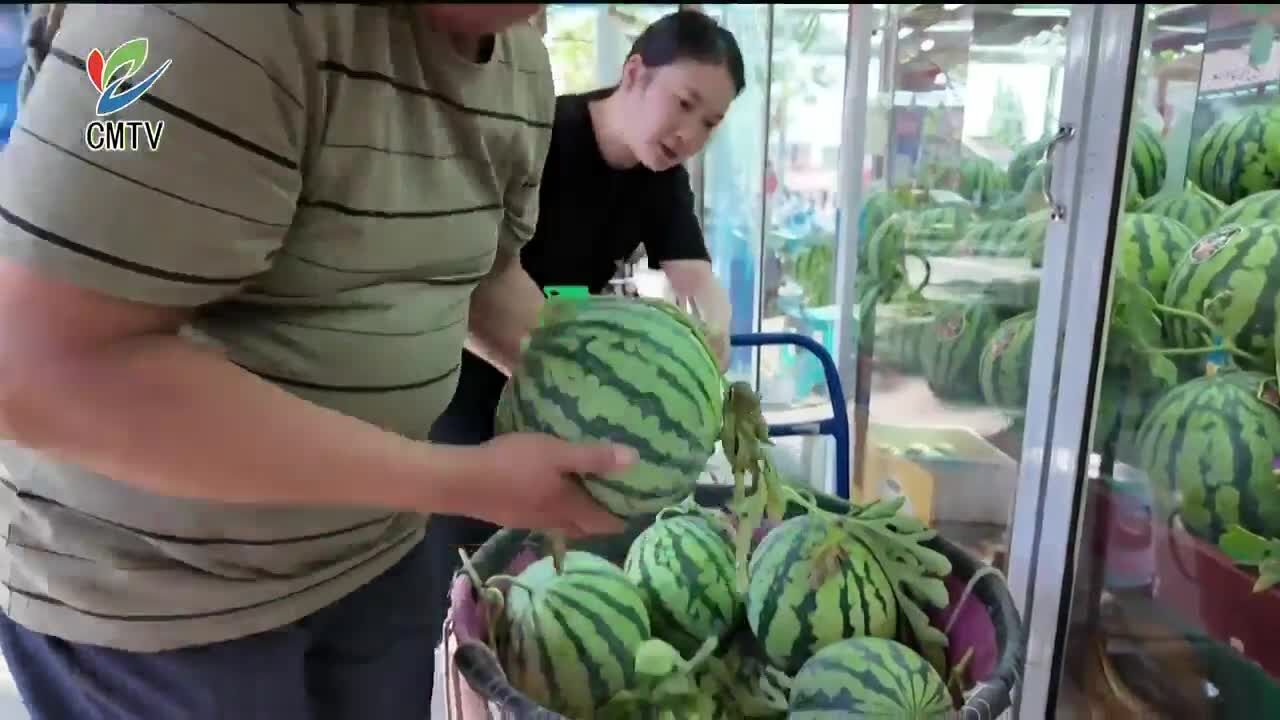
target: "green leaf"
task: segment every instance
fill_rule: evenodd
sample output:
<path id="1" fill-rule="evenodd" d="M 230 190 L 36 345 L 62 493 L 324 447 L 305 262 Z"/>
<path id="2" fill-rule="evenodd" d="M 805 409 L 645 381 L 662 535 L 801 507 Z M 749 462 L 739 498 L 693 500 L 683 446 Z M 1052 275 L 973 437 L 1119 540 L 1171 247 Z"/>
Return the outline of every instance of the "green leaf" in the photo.
<path id="1" fill-rule="evenodd" d="M 1236 563 L 1248 565 L 1258 565 L 1273 557 L 1280 557 L 1280 541 L 1271 540 L 1251 532 L 1236 524 L 1232 524 L 1219 538 L 1219 549 Z"/>
<path id="2" fill-rule="evenodd" d="M 115 49 L 106 60 L 104 66 L 102 74 L 102 80 L 104 88 L 115 80 L 128 78 L 140 71 L 145 64 L 148 54 L 148 41 L 144 38 L 137 38 L 124 43 Z M 121 77 L 115 78 L 116 72 L 122 72 Z"/>

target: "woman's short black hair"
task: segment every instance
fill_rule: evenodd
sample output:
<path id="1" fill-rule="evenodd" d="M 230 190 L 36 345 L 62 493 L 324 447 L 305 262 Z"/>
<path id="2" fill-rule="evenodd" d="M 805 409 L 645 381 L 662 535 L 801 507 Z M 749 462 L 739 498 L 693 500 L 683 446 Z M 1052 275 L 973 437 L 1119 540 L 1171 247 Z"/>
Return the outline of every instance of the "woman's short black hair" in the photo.
<path id="1" fill-rule="evenodd" d="M 639 55 L 646 67 L 659 67 L 683 60 L 725 67 L 733 82 L 737 95 L 745 88 L 745 70 L 741 51 L 732 33 L 718 24 L 711 17 L 697 10 L 683 9 L 667 15 L 648 26 L 637 38 L 627 56 Z"/>

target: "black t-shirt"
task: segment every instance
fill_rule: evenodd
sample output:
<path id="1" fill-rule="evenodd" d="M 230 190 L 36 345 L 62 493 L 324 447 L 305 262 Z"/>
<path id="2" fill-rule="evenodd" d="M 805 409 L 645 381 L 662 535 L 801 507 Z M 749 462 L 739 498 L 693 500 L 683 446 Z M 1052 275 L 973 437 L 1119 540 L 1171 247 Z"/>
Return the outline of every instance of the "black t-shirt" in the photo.
<path id="1" fill-rule="evenodd" d="M 657 174 L 641 165 L 621 170 L 609 166 L 600 152 L 588 106 L 589 101 L 609 96 L 613 88 L 606 89 L 558 97 L 550 147 L 540 187 L 540 209 L 535 234 L 522 250 L 521 263 L 539 288 L 557 285 L 583 285 L 596 295 L 606 288 L 617 269 L 617 262 L 628 259 L 643 244 L 651 268 L 658 269 L 664 260 L 710 259 L 696 216 L 688 172 L 680 165 Z M 447 423 L 468 418 L 489 423 L 507 377 L 465 349 L 457 391 L 441 422 Z"/>
<path id="2" fill-rule="evenodd" d="M 593 294 L 601 292 L 616 273 L 618 261 L 626 260 L 643 244 L 651 268 L 658 270 L 662 261 L 709 258 L 694 209 L 694 199 L 687 171 L 679 165 L 657 174 L 641 165 L 622 170 L 609 167 L 600 151 L 587 103 L 608 96 L 612 88 L 558 97 L 551 143 L 542 180 L 540 213 L 534 237 L 522 251 L 522 265 L 541 289 L 549 285 L 586 285 Z"/>

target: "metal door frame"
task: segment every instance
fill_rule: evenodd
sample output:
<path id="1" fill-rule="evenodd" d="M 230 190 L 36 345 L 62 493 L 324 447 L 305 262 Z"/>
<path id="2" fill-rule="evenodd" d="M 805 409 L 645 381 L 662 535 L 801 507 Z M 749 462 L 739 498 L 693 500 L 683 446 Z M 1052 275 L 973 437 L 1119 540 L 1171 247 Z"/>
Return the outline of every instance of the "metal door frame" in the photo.
<path id="1" fill-rule="evenodd" d="M 1045 243 L 1045 257 L 1036 322 L 1026 427 L 1010 547 L 1009 583 L 1027 632 L 1027 656 L 1015 706 L 1017 718 L 1045 718 L 1054 716 L 1068 606 L 1064 606 L 1079 552 L 1077 530 L 1090 449 L 1095 391 L 1107 321 L 1113 235 L 1120 208 L 1127 161 L 1128 127 L 1143 5 L 1074 4 L 1069 24 L 1060 125 L 1073 127 L 1076 135 L 1055 152 L 1051 188 L 1067 209 L 1064 221 L 1050 223 Z"/>

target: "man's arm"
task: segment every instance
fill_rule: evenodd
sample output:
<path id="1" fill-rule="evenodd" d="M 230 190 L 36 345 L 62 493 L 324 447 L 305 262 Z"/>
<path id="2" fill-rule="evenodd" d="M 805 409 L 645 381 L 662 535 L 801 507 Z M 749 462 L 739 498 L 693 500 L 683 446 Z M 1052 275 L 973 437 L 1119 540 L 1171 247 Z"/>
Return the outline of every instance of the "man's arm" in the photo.
<path id="1" fill-rule="evenodd" d="M 522 343 L 535 326 L 545 297 L 515 257 L 500 265 L 500 269 L 481 282 L 471 298 L 469 328 L 471 335 L 468 344 L 469 349 L 509 375 L 518 363 Z"/>
<path id="2" fill-rule="evenodd" d="M 22 116 L 0 161 L 0 434 L 18 444 L 159 494 L 234 502 L 355 505 L 454 512 L 466 486 L 460 470 L 479 451 L 423 445 L 302 400 L 181 337 L 178 330 L 197 307 L 229 297 L 268 266 L 296 210 L 305 127 L 302 75 L 315 59 L 302 57 L 291 37 L 297 29 L 286 6 L 174 6 L 185 21 L 151 7 L 68 5 L 52 51 L 24 103 Z M 135 37 L 148 38 L 151 55 L 173 63 L 145 97 L 125 112 L 131 118 L 166 121 L 163 142 L 157 151 L 89 154 L 83 146 L 83 127 L 94 118 L 94 93 L 78 64 L 91 47 L 110 48 Z M 256 62 L 233 61 L 213 37 L 230 39 Z M 236 87 L 234 104 L 207 88 L 212 67 L 219 87 Z M 186 112 L 179 118 L 148 102 L 152 95 Z"/>

